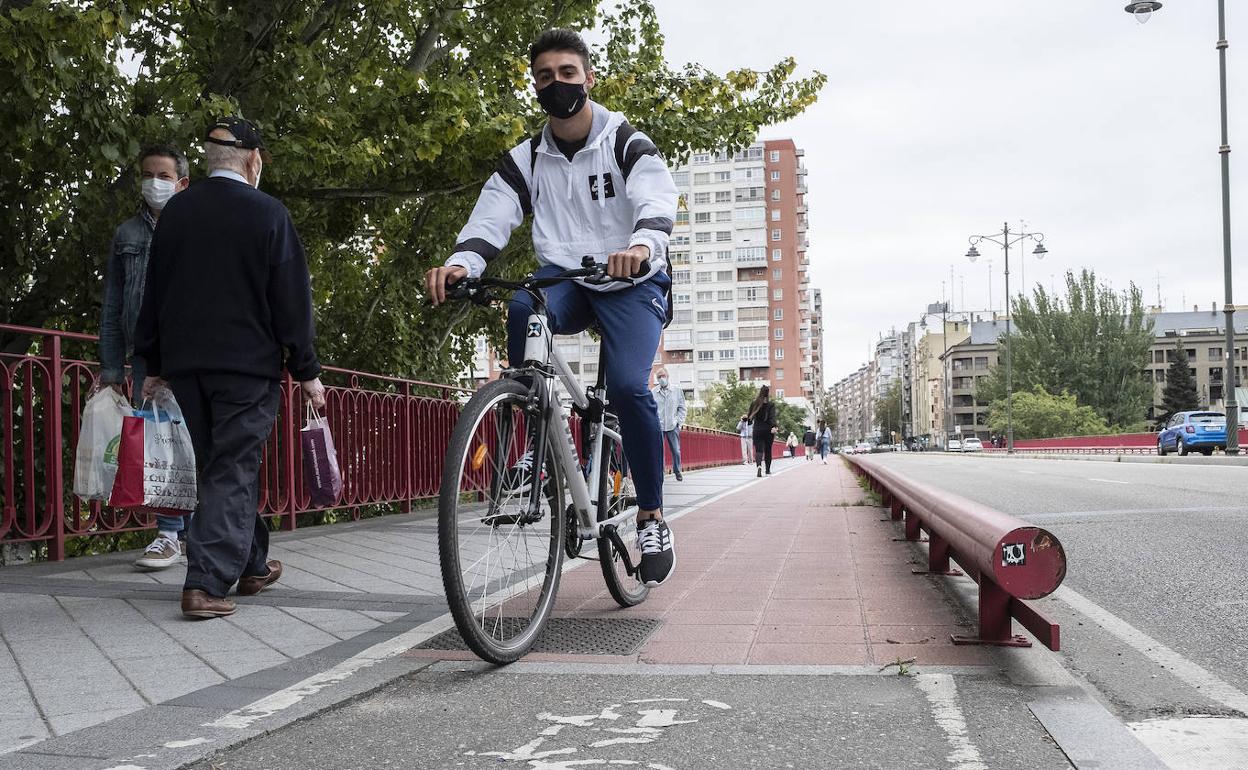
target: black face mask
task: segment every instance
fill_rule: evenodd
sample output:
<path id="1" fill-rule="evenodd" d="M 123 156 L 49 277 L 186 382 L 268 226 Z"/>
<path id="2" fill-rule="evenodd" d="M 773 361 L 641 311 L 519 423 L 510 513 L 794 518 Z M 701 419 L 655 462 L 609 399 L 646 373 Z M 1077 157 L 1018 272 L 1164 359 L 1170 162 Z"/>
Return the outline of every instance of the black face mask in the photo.
<path id="1" fill-rule="evenodd" d="M 538 101 L 548 115 L 552 117 L 563 119 L 569 118 L 579 113 L 586 103 L 588 96 L 585 83 L 569 83 L 556 80 L 537 92 Z"/>

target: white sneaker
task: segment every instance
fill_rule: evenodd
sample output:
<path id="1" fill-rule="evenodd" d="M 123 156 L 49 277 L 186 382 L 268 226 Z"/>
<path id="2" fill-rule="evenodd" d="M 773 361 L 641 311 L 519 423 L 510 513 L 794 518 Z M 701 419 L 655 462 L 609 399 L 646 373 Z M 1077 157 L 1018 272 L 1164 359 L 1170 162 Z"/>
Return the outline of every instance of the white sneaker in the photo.
<path id="1" fill-rule="evenodd" d="M 164 569 L 179 563 L 185 563 L 185 557 L 179 541 L 170 539 L 162 535 L 158 535 L 154 541 L 146 548 L 142 556 L 134 562 L 135 567 L 150 570 Z"/>

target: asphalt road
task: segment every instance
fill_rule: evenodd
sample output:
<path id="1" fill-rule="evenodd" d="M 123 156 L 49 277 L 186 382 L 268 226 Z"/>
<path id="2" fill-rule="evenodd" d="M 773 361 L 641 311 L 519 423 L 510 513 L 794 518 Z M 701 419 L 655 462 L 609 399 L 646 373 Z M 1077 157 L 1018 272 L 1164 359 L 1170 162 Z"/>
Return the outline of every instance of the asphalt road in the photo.
<path id="1" fill-rule="evenodd" d="M 1054 533 L 1064 545 L 1070 568 L 1064 585 L 1210 672 L 1240 692 L 1248 692 L 1248 500 L 1248 467 L 1146 464 L 1061 460 L 952 456 L 935 454 L 891 454 L 872 457 L 920 480 L 1023 518 Z M 1071 666 L 1093 683 L 1127 720 L 1179 713 L 1227 713 L 1226 706 L 1213 702 L 1093 622 L 1060 595 L 1041 604 L 1063 624 L 1063 651 Z"/>

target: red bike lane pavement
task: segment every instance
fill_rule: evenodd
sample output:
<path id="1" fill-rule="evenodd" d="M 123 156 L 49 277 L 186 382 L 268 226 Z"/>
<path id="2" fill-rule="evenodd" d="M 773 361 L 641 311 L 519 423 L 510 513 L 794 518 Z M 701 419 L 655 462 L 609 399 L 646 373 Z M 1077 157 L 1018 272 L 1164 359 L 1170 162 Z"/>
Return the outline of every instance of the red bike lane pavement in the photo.
<path id="1" fill-rule="evenodd" d="M 944 578 L 911 574 L 922 562 L 911 544 L 893 540 L 901 534 L 899 526 L 885 520 L 880 508 L 870 506 L 854 475 L 839 460 L 805 463 L 721 497 L 671 522 L 678 556 L 675 575 L 635 608 L 619 608 L 608 593 L 596 564 L 587 563 L 562 575 L 555 617 L 657 619 L 662 624 L 634 655 L 576 655 L 531 652 L 526 661 L 670 664 L 804 665 L 886 666 L 903 661 L 931 665 L 991 665 L 988 649 L 952 645 L 949 634 L 969 632 L 970 618 L 936 582 Z M 408 655 L 453 660 L 473 659 L 471 652 L 412 650 Z"/>

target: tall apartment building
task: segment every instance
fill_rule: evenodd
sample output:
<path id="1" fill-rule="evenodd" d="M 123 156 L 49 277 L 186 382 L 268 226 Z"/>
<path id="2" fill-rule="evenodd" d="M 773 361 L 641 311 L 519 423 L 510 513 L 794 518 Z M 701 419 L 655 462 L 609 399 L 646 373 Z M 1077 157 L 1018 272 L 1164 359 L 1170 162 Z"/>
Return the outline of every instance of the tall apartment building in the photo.
<path id="1" fill-rule="evenodd" d="M 834 432 L 835 440 L 838 445 L 850 445 L 867 439 L 872 433 L 875 420 L 874 412 L 875 368 L 873 364 L 865 364 L 856 371 L 831 386 L 829 392 L 838 413 L 838 424 Z"/>
<path id="2" fill-rule="evenodd" d="M 695 405 L 702 405 L 705 388 L 732 375 L 745 382 L 770 385 L 776 397 L 812 409 L 822 378 L 822 325 L 815 312 L 815 293 L 810 290 L 805 172 L 800 159 L 805 154 L 788 139 L 755 143 L 734 155 L 699 153 L 673 172 L 682 201 L 669 251 L 673 268 L 675 312 L 673 322 L 664 335 L 662 363 Z"/>

